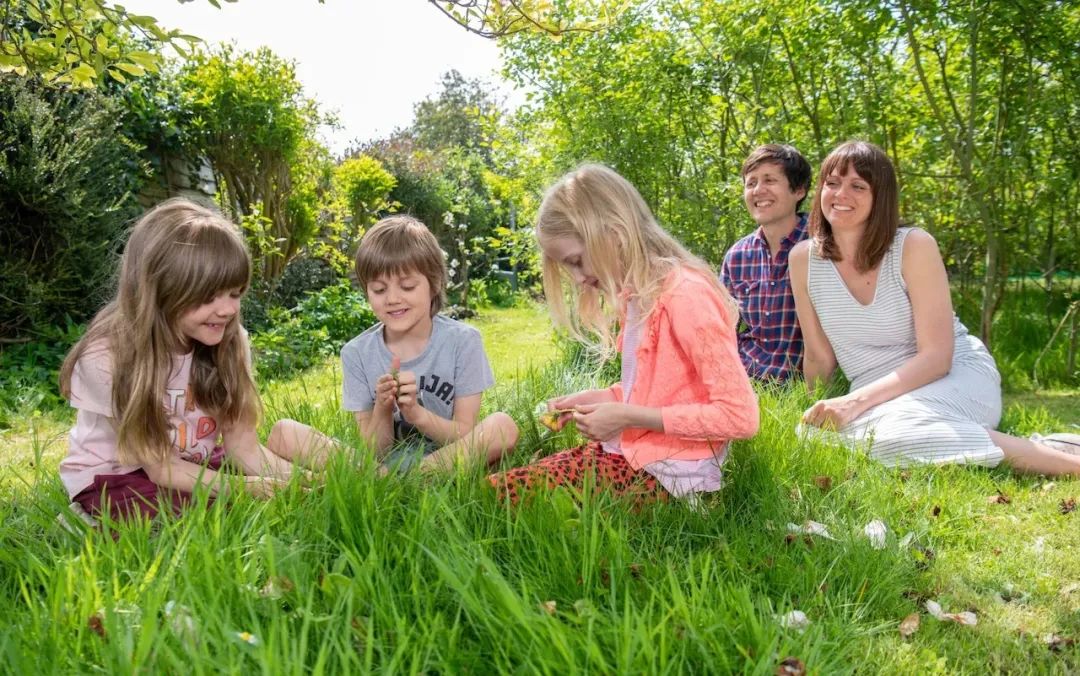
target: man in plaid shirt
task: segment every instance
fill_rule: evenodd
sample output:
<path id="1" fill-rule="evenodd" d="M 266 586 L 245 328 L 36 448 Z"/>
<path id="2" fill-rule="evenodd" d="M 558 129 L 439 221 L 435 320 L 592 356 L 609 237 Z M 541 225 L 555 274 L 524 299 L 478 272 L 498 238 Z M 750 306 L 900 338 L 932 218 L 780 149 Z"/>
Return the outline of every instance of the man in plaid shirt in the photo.
<path id="1" fill-rule="evenodd" d="M 806 215 L 797 211 L 809 190 L 812 169 L 806 159 L 790 145 L 768 144 L 755 149 L 745 161 L 741 170 L 744 200 L 752 218 L 759 226 L 756 231 L 736 242 L 726 254 L 722 266 L 722 281 L 740 305 L 740 320 L 738 328 L 739 352 L 745 368 L 753 379 L 785 381 L 802 369 L 803 345 L 788 273 L 789 250 L 807 236 Z"/>

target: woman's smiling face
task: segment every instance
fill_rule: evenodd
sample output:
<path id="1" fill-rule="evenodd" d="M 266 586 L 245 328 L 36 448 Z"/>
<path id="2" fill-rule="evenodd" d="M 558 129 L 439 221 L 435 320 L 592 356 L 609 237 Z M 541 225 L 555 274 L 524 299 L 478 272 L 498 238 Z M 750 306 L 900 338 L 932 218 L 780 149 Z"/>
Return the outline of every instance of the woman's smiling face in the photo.
<path id="1" fill-rule="evenodd" d="M 873 192 L 870 183 L 856 172 L 850 163 L 842 173 L 835 170 L 825 177 L 822 187 L 820 198 L 822 213 L 833 228 L 846 229 L 854 229 L 865 227 L 873 206 Z"/>

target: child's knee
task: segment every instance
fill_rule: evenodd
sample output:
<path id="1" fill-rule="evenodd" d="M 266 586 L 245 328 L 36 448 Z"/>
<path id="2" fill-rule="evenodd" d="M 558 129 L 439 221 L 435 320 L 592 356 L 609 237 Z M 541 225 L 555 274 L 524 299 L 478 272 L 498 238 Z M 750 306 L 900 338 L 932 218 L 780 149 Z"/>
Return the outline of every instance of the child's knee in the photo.
<path id="1" fill-rule="evenodd" d="M 488 416 L 487 420 L 494 435 L 492 440 L 497 442 L 505 448 L 510 448 L 516 445 L 519 435 L 519 430 L 517 425 L 513 419 L 507 414 L 503 412 L 497 412 Z"/>
<path id="2" fill-rule="evenodd" d="M 296 449 L 298 440 L 304 437 L 308 426 L 291 419 L 280 419 L 272 425 L 266 444 L 269 449 L 276 453 L 288 452 Z"/>

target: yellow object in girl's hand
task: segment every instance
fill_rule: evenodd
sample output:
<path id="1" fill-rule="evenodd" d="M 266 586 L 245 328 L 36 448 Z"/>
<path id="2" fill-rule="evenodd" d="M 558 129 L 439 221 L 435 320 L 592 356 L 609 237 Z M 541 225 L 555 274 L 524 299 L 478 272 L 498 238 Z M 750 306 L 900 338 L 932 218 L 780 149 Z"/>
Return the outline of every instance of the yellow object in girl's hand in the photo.
<path id="1" fill-rule="evenodd" d="M 538 414 L 538 421 L 544 426 L 553 432 L 558 432 L 570 419 L 569 414 L 573 413 L 575 409 L 555 409 Z"/>

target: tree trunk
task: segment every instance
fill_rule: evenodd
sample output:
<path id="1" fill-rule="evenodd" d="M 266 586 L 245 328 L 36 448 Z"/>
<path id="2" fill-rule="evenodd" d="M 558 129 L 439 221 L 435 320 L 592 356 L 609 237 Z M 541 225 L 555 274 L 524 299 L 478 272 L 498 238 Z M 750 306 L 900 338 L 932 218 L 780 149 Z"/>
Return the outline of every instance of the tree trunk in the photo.
<path id="1" fill-rule="evenodd" d="M 1001 272 L 999 242 L 992 225 L 988 223 L 985 227 L 987 237 L 985 267 L 982 289 L 980 327 L 980 337 L 989 350 L 992 342 L 992 323 L 997 307 L 997 303 L 1001 282 L 1000 278 Z"/>

